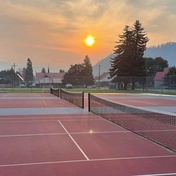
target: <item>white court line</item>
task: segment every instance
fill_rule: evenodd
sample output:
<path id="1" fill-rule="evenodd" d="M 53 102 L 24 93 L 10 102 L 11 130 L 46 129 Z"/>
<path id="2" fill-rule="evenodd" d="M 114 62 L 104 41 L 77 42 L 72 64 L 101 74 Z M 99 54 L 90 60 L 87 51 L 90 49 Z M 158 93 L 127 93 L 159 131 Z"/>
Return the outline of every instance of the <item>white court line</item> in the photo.
<path id="1" fill-rule="evenodd" d="M 82 117 L 78 117 L 71 119 L 62 119 L 65 117 L 37 117 L 39 118 L 33 117 L 33 118 L 31 117 L 29 118 L 24 119 L 26 118 L 0 118 L 0 124 L 3 123 L 27 123 L 32 122 L 30 123 L 35 122 L 35 123 L 48 122 L 56 122 L 57 119 L 60 119 L 60 121 L 68 122 L 72 122 L 77 121 L 81 119 L 81 121 L 99 121 L 102 119 L 87 119 L 89 118 L 85 119 L 87 118 L 82 119 Z M 68 118 L 70 118 L 69 116 Z M 23 120 L 20 120 L 21 119 Z"/>
<path id="2" fill-rule="evenodd" d="M 61 122 L 58 120 L 58 122 L 63 128 L 69 136 L 74 143 L 84 156 L 86 159 L 86 160 L 90 160 L 89 159 L 87 156 L 76 142 L 69 133 Z"/>
<path id="3" fill-rule="evenodd" d="M 77 135 L 81 134 L 79 135 L 84 134 L 108 134 L 121 133 L 132 133 L 129 131 L 99 131 L 89 130 L 91 131 L 83 132 L 73 132 L 69 134 L 79 134 Z"/>
<path id="4" fill-rule="evenodd" d="M 43 100 L 42 101 L 47 107 L 47 103 Z"/>
<path id="5" fill-rule="evenodd" d="M 40 165 L 55 164 L 69 163 L 84 162 L 88 160 L 70 160 L 68 161 L 57 161 L 45 162 L 41 162 L 27 163 L 22 163 L 12 164 L 8 164 L 0 165 L 0 168 L 7 167 L 11 167 L 26 166 Z"/>
<path id="6" fill-rule="evenodd" d="M 10 135 L 3 134 L 5 135 L 0 135 L 0 138 L 13 137 L 25 137 L 40 136 L 45 136 L 60 135 L 65 135 L 69 133 L 65 132 L 63 133 L 42 133 L 36 134 L 38 133 L 32 134 L 33 133 L 29 134 L 17 134 L 13 135 L 9 134 Z M 89 131 L 85 132 L 73 132 L 69 134 L 75 134 L 79 135 L 86 134 L 106 134 L 121 133 L 130 133 L 127 131 L 105 131 L 101 132 L 100 130 L 100 132 L 96 131 L 98 132 L 92 131 Z"/>
<path id="7" fill-rule="evenodd" d="M 58 135 L 65 135 L 68 133 L 42 133 L 44 134 L 38 133 L 40 134 L 23 134 L 9 135 L 0 135 L 0 138 L 13 137 L 25 137 L 38 136 L 45 136 Z"/>
<path id="8" fill-rule="evenodd" d="M 10 119 L 4 118 L 1 119 L 0 117 L 0 124 L 3 123 L 34 123 L 49 122 L 56 122 L 56 119 L 51 120 L 53 119 L 49 120 L 43 119 L 34 119 L 32 120 L 28 118 L 26 120 L 22 119 L 24 120 L 20 120 L 20 118 L 17 118 L 17 121 L 16 118 L 12 119 L 14 118 Z"/>
<path id="9" fill-rule="evenodd" d="M 133 175 L 136 176 L 165 176 L 176 175 L 176 173 L 165 173 L 161 174 L 156 174 L 142 175 Z"/>
<path id="10" fill-rule="evenodd" d="M 136 157 L 132 157 L 116 158 L 110 158 L 98 159 L 82 160 L 72 160 L 62 161 L 58 161 L 42 162 L 26 163 L 9 164 L 4 164 L 0 165 L 0 168 L 5 167 L 10 167 L 27 166 L 40 165 L 55 164 L 72 163 L 85 162 L 89 162 L 110 161 L 127 160 L 145 159 L 164 158 L 169 158 L 176 157 L 176 155 L 167 155 L 163 156 L 154 156 Z M 140 176 L 146 176 L 144 175 L 137 175 Z M 151 175 L 146 175 L 149 176 Z"/>

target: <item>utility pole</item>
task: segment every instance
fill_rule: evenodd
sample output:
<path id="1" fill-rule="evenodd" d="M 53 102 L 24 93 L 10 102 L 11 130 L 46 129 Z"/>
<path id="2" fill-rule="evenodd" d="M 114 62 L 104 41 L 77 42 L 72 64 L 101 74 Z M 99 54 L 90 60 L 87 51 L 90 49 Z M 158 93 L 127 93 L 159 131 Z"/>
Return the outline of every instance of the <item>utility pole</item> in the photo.
<path id="1" fill-rule="evenodd" d="M 100 89 L 100 73 L 101 65 L 99 65 L 99 91 Z"/>
<path id="2" fill-rule="evenodd" d="M 17 65 L 14 63 L 15 64 L 11 65 L 13 70 L 14 70 L 13 77 L 13 90 L 14 92 L 15 82 L 15 69 Z"/>

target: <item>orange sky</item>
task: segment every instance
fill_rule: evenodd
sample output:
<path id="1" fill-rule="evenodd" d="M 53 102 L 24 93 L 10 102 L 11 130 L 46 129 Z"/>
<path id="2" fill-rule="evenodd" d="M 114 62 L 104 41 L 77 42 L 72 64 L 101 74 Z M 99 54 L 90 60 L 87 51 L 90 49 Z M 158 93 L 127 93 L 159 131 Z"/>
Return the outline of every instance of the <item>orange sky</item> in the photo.
<path id="1" fill-rule="evenodd" d="M 31 59 L 33 65 L 34 71 L 41 71 L 42 67 L 46 68 L 49 66 L 51 72 L 58 71 L 61 69 L 67 70 L 71 64 L 82 63 L 86 54 L 90 56 L 92 66 L 113 52 L 114 46 L 125 25 L 129 25 L 132 26 L 135 20 L 140 20 L 147 33 L 149 39 L 148 46 L 164 43 L 171 41 L 175 41 L 176 35 L 176 23 L 175 25 L 176 17 L 176 0 L 120 0 L 66 0 L 29 0 L 31 1 L 14 0 L 0 1 L 0 61 L 1 65 L 0 69 L 6 68 L 4 69 L 10 68 L 13 63 L 16 63 L 18 69 L 26 67 L 27 58 Z M 92 47 L 85 46 L 84 39 L 89 34 L 94 36 L 96 41 L 95 45 Z"/>

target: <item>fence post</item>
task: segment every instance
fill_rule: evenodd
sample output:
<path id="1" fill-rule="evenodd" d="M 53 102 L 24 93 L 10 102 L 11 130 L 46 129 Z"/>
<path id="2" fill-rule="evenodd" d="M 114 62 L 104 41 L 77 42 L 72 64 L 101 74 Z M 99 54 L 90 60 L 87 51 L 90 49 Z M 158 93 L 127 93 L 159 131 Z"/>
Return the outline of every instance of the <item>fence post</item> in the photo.
<path id="1" fill-rule="evenodd" d="M 90 93 L 88 93 L 88 111 L 90 111 Z"/>
<path id="2" fill-rule="evenodd" d="M 84 110 L 84 92 L 82 92 L 82 107 Z"/>

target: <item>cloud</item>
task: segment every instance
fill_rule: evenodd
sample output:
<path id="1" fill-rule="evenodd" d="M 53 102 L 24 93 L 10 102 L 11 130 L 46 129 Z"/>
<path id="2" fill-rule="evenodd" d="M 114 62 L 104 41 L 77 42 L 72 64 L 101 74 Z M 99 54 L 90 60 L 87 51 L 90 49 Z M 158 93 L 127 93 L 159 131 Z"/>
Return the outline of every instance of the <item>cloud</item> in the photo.
<path id="1" fill-rule="evenodd" d="M 176 36 L 175 32 L 176 26 L 175 22 L 176 20 L 176 1 L 174 0 L 123 0 L 43 0 L 24 0 L 7 0 L 3 1 L 0 1 L 0 44 L 1 58 L 19 57 L 30 57 L 30 55 L 37 57 L 42 57 L 47 60 L 50 56 L 55 57 L 67 57 L 67 56 L 75 58 L 88 54 L 95 58 L 93 62 L 101 58 L 105 54 L 111 53 L 115 43 L 118 39 L 118 35 L 121 34 L 124 27 L 126 25 L 132 26 L 135 20 L 140 20 L 140 21 L 145 29 L 150 40 L 149 45 L 159 44 L 173 40 Z M 91 51 L 83 46 L 83 39 L 89 33 L 95 36 L 96 40 L 96 44 Z"/>

